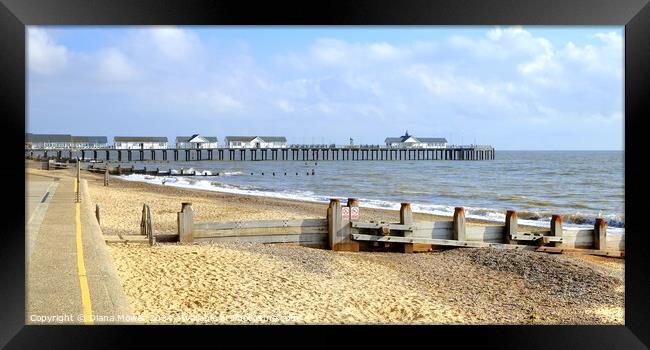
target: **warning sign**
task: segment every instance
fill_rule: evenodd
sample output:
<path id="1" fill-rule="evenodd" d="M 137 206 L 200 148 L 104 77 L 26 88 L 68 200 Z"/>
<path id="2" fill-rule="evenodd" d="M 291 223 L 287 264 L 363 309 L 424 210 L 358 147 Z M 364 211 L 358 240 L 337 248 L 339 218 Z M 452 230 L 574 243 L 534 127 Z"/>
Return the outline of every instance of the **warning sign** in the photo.
<path id="1" fill-rule="evenodd" d="M 344 221 L 348 221 L 350 218 L 350 208 L 348 207 L 341 207 L 342 211 L 341 213 L 343 222 Z"/>
<path id="2" fill-rule="evenodd" d="M 359 207 L 351 207 L 351 216 L 350 220 L 352 221 L 359 220 Z"/>

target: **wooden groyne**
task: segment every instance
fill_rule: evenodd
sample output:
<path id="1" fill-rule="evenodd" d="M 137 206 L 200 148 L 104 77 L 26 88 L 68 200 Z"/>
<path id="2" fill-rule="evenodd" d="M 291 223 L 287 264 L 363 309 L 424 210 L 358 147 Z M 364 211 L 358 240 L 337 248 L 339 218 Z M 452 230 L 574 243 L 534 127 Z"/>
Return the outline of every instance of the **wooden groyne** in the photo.
<path id="1" fill-rule="evenodd" d="M 199 161 L 203 160 L 234 161 L 365 161 L 434 160 L 495 160 L 495 149 L 490 146 L 483 146 L 471 145 L 469 146 L 456 146 L 444 148 L 400 148 L 378 147 L 319 147 L 238 149 L 226 148 L 204 149 L 179 149 L 175 148 L 163 149 L 80 149 L 76 150 L 66 149 L 25 149 L 25 156 L 31 159 L 40 158 L 73 159 L 78 156 L 83 160 L 115 160 L 119 162 L 126 161 Z"/>
<path id="2" fill-rule="evenodd" d="M 203 171 L 198 172 L 195 170 L 190 171 L 190 170 L 181 168 L 177 173 L 172 172 L 171 170 L 161 171 L 160 168 L 152 168 L 144 167 L 140 169 L 136 168 L 135 165 L 127 166 L 123 166 L 119 165 L 115 166 L 109 166 L 95 167 L 94 165 L 87 168 L 87 171 L 101 174 L 105 174 L 108 167 L 108 174 L 113 175 L 126 175 L 137 174 L 157 176 L 202 176 L 219 175 Z"/>
<path id="3" fill-rule="evenodd" d="M 410 203 L 401 203 L 399 222 L 365 222 L 361 220 L 361 210 L 358 199 L 349 198 L 344 206 L 339 199 L 331 199 L 325 217 L 320 219 L 231 221 L 227 222 L 196 222 L 192 203 L 183 203 L 177 217 L 178 228 L 175 240 L 183 243 L 206 242 L 227 242 L 290 243 L 339 251 L 376 251 L 408 253 L 430 251 L 446 248 L 461 248 L 465 247 L 530 250 L 549 253 L 571 252 L 614 257 L 625 257 L 625 235 L 608 235 L 604 219 L 598 217 L 592 229 L 564 229 L 561 215 L 554 215 L 547 230 L 532 231 L 519 229 L 516 211 L 507 211 L 504 222 L 490 225 L 466 223 L 464 208 L 456 207 L 452 220 L 440 221 L 414 221 Z M 154 236 L 151 241 L 171 241 L 169 235 L 163 235 L 160 240 Z"/>

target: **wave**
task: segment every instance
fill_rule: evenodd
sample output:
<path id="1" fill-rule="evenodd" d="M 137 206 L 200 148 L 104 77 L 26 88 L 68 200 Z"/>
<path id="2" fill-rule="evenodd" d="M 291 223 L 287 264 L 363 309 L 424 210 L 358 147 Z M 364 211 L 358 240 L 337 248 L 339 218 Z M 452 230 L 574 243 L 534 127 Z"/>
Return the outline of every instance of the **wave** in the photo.
<path id="1" fill-rule="evenodd" d="M 170 174 L 175 175 L 181 175 L 181 170 L 182 170 L 183 174 L 191 174 L 195 172 L 197 175 L 208 176 L 233 176 L 244 175 L 244 173 L 240 171 L 236 171 L 214 172 L 207 170 L 198 171 L 193 168 L 183 169 L 185 168 L 181 169 L 170 169 Z"/>
<path id="2" fill-rule="evenodd" d="M 234 171 L 230 172 L 218 172 L 218 175 L 223 176 L 235 176 L 244 175 L 244 173 L 240 171 Z"/>
<path id="3" fill-rule="evenodd" d="M 227 184 L 212 180 L 177 176 L 151 176 L 139 174 L 121 175 L 120 178 L 129 181 L 144 182 L 152 184 L 220 192 L 239 194 L 322 203 L 328 203 L 330 198 L 337 198 L 345 201 L 344 197 L 320 195 L 310 191 L 297 190 L 278 192 L 271 189 L 250 186 Z M 505 222 L 505 211 L 496 209 L 472 207 L 464 207 L 466 217 L 494 222 Z M 549 227 L 552 213 L 528 211 L 517 211 L 518 222 L 523 225 L 543 227 Z M 592 228 L 596 218 L 594 215 L 577 213 L 564 216 L 565 229 L 587 229 Z M 453 217 L 454 206 L 432 204 L 412 203 L 411 205 L 413 212 L 430 214 L 448 217 Z M 399 210 L 401 204 L 398 202 L 368 198 L 359 198 L 362 207 L 393 210 Z M 608 226 L 608 233 L 624 233 L 624 215 L 602 215 Z"/>

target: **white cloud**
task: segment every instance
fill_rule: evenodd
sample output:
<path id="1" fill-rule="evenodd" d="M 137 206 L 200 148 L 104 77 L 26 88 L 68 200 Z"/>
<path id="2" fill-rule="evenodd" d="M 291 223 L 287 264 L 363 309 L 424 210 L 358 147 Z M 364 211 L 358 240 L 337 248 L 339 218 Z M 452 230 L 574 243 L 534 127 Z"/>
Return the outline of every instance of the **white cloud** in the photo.
<path id="1" fill-rule="evenodd" d="M 595 74 L 606 74 L 621 80 L 623 73 L 623 64 L 622 60 L 623 54 L 623 40 L 622 36 L 614 32 L 607 33 L 599 33 L 593 36 L 606 45 L 595 45 L 587 44 L 583 46 L 579 46 L 571 42 L 567 43 L 560 54 L 564 60 L 571 63 L 575 63 L 578 68 L 584 71 Z"/>
<path id="2" fill-rule="evenodd" d="M 311 64 L 319 64 L 329 66 L 337 66 L 358 69 L 362 68 L 369 64 L 393 63 L 399 61 L 405 61 L 419 54 L 426 54 L 434 51 L 438 48 L 434 43 L 419 41 L 404 45 L 398 46 L 385 42 L 356 43 L 338 39 L 326 38 L 322 38 L 315 41 L 311 46 L 308 55 L 292 53 L 285 54 L 280 56 L 280 62 L 284 61 L 288 64 L 300 67 L 310 67 Z"/>
<path id="3" fill-rule="evenodd" d="M 196 35 L 188 30 L 175 27 L 155 27 L 145 30 L 146 35 L 160 54 L 169 59 L 175 61 L 179 61 L 193 56 L 200 49 L 201 45 L 200 41 Z"/>
<path id="4" fill-rule="evenodd" d="M 212 111 L 220 113 L 223 112 L 229 112 L 239 110 L 243 108 L 243 104 L 239 101 L 233 97 L 220 91 L 214 89 L 209 91 L 201 91 L 197 93 L 197 97 L 196 101 L 201 104 L 209 107 Z"/>
<path id="5" fill-rule="evenodd" d="M 346 63 L 349 59 L 349 51 L 351 48 L 347 43 L 341 40 L 331 39 L 320 39 L 312 46 L 311 51 L 316 60 L 322 63 L 329 64 L 339 64 Z"/>
<path id="6" fill-rule="evenodd" d="M 616 49 L 622 49 L 623 47 L 623 40 L 622 36 L 615 32 L 609 32 L 607 33 L 599 33 L 595 34 L 595 37 L 601 40 L 606 43 L 610 46 Z"/>
<path id="7" fill-rule="evenodd" d="M 100 79 L 110 81 L 126 81 L 133 80 L 138 77 L 138 73 L 128 58 L 117 48 L 110 48 L 100 51 L 96 57 L 97 61 L 97 75 Z"/>
<path id="8" fill-rule="evenodd" d="M 57 44 L 54 40 L 44 29 L 32 27 L 28 27 L 28 67 L 35 72 L 43 74 L 52 74 L 64 68 L 68 61 L 69 52 L 65 46 Z"/>

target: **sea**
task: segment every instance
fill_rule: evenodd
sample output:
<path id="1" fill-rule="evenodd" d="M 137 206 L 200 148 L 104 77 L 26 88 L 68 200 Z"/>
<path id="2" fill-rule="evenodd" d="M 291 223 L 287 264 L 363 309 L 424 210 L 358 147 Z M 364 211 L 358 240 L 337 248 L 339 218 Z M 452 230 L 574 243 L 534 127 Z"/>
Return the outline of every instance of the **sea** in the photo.
<path id="1" fill-rule="evenodd" d="M 206 176 L 156 176 L 137 174 L 121 176 L 126 180 L 196 189 L 328 203 L 330 198 L 358 198 L 362 207 L 380 208 L 399 210 L 400 202 L 411 202 L 413 211 L 446 216 L 453 216 L 454 207 L 464 207 L 467 217 L 503 222 L 506 210 L 516 210 L 521 224 L 548 226 L 553 213 L 563 215 L 566 228 L 581 228 L 592 227 L 596 218 L 601 217 L 606 220 L 609 232 L 624 232 L 624 151 L 497 151 L 495 159 L 482 161 L 446 161 L 442 160 L 416 161 L 197 161 L 134 162 L 136 168 L 170 170 L 174 173 L 185 171 L 201 173 Z"/>

